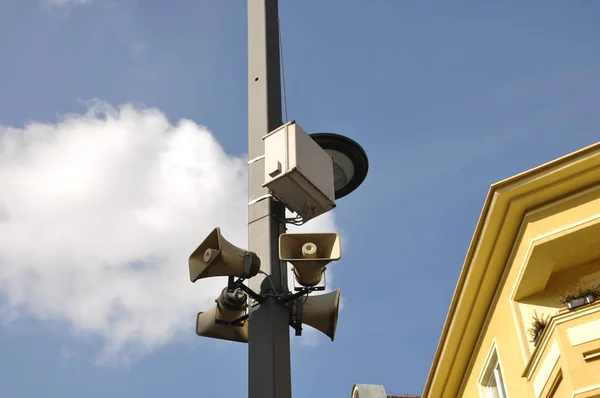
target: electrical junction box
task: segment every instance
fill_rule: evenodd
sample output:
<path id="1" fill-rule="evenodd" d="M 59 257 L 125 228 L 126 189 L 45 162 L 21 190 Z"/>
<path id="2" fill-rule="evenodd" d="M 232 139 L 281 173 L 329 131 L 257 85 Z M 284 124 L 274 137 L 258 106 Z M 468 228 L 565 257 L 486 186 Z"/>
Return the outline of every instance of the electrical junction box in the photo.
<path id="1" fill-rule="evenodd" d="M 330 155 L 317 144 L 299 125 L 293 121 L 287 123 L 263 137 L 265 150 L 265 170 L 263 187 L 267 187 L 273 195 L 285 204 L 288 209 L 298 214 L 305 222 L 335 208 L 335 198 L 333 168 L 333 161 Z"/>

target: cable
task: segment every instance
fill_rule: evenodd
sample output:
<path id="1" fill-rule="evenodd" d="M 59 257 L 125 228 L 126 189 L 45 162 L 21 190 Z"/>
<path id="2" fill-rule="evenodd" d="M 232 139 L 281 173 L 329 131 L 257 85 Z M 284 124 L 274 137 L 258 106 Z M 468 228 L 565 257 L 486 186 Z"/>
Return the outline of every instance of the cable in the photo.
<path id="1" fill-rule="evenodd" d="M 279 39 L 280 61 L 280 65 L 282 77 L 282 82 L 284 102 L 285 122 L 289 122 L 288 113 L 287 100 L 286 83 L 284 67 L 283 54 L 283 48 L 281 30 L 280 20 L 278 17 L 278 29 Z"/>
<path id="2" fill-rule="evenodd" d="M 305 223 L 306 222 L 301 219 L 286 219 L 284 220 L 287 224 L 291 224 L 297 226 L 301 226 L 305 224 Z"/>
<path id="3" fill-rule="evenodd" d="M 259 270 L 258 273 L 264 274 L 269 281 L 273 290 L 274 294 L 276 297 L 280 297 L 284 295 L 286 293 L 278 293 L 276 288 L 275 287 L 273 282 L 271 276 L 264 271 L 263 270 Z"/>
<path id="4" fill-rule="evenodd" d="M 290 224 L 298 226 L 304 225 L 306 221 L 300 216 L 295 216 L 297 217 L 287 218 L 283 219 L 284 222 Z"/>
<path id="5" fill-rule="evenodd" d="M 304 296 L 303 295 L 304 299 L 302 303 L 303 307 L 304 305 L 308 299 L 309 297 L 310 292 L 308 293 Z"/>

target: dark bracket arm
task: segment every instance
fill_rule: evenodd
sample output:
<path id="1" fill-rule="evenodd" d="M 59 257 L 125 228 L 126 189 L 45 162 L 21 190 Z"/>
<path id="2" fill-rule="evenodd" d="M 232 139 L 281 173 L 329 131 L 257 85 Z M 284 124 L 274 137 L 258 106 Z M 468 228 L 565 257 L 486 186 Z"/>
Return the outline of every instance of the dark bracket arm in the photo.
<path id="1" fill-rule="evenodd" d="M 296 290 L 300 290 L 298 292 L 282 298 L 281 300 L 285 302 L 288 302 L 309 294 L 314 291 L 317 291 L 324 290 L 324 287 L 323 287 L 313 286 L 315 287 L 311 287 L 299 289 Z"/>
<path id="2" fill-rule="evenodd" d="M 241 277 L 236 280 L 232 277 L 229 277 L 228 282 L 228 290 L 232 291 L 238 288 L 242 290 L 252 298 L 259 303 L 263 300 L 263 296 L 255 292 L 247 286 L 243 284 L 246 278 Z"/>
<path id="3" fill-rule="evenodd" d="M 215 323 L 222 324 L 230 326 L 239 327 L 243 326 L 245 321 L 249 318 L 248 314 L 243 315 L 243 316 L 231 321 L 228 321 L 215 319 Z"/>
<path id="4" fill-rule="evenodd" d="M 295 336 L 302 336 L 302 317 L 303 307 L 304 301 L 298 297 L 296 300 L 295 313 L 295 317 L 292 311 L 290 311 L 290 318 L 294 317 L 290 321 L 290 325 L 295 331 Z"/>

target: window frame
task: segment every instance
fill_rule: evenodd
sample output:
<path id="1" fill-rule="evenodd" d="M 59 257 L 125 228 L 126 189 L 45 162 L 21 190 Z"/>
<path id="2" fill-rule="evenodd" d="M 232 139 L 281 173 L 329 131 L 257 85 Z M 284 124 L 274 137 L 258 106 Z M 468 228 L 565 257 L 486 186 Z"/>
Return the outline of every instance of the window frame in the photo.
<path id="1" fill-rule="evenodd" d="M 478 385 L 481 398 L 508 398 L 508 395 L 506 391 L 506 384 L 502 370 L 502 368 L 495 341 L 494 341 L 489 351 L 478 381 Z"/>

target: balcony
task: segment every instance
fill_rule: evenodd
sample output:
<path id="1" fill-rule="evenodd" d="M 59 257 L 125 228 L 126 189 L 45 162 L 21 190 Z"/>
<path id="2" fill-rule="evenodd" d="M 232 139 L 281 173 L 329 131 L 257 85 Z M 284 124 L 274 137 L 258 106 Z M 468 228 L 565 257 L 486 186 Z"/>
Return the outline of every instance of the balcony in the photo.
<path id="1" fill-rule="evenodd" d="M 551 317 L 540 338 L 522 375 L 532 386 L 536 397 L 550 397 L 596 398 L 600 397 L 600 302 L 596 302 L 573 311 L 565 309 L 561 310 L 555 315 Z"/>

